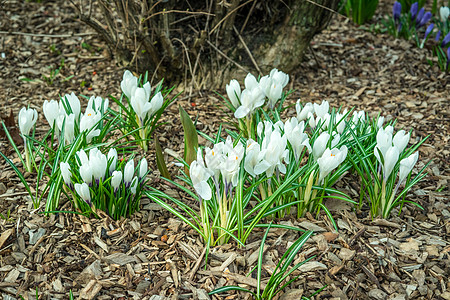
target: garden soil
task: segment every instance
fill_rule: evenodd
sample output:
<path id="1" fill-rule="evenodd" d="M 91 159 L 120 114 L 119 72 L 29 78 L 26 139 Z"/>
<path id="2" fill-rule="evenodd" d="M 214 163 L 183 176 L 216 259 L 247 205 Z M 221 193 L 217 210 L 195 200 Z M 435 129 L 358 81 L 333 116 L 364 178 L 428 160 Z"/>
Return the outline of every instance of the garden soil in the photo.
<path id="1" fill-rule="evenodd" d="M 329 100 L 331 106 L 362 109 L 374 116 L 380 113 L 389 120 L 398 119 L 397 128 L 412 129 L 412 142 L 430 136 L 419 150 L 420 156 L 416 171 L 432 159 L 426 170 L 429 174 L 406 196 L 423 206 L 423 210 L 407 203 L 399 215 L 397 209 L 389 220 L 371 219 L 366 208 L 356 210 L 342 203 L 327 203 L 340 231 L 335 232 L 329 219 L 323 214 L 316 218 L 310 214 L 301 219 L 287 217 L 279 222 L 316 231 L 296 257 L 296 262 L 315 256 L 292 275 L 300 276 L 275 299 L 300 299 L 302 295 L 307 297 L 324 288 L 314 299 L 450 299 L 450 263 L 449 150 L 450 110 L 449 75 L 428 64 L 428 60 L 434 61 L 428 49 L 418 49 L 412 42 L 396 39 L 378 31 L 383 27 L 375 22 L 390 12 L 390 3 L 380 7 L 374 21 L 364 27 L 357 27 L 344 17 L 337 15 L 327 29 L 315 37 L 301 68 L 290 77 L 289 87 L 296 90 L 286 101 L 291 106 L 300 98 L 303 102 Z M 234 243 L 212 247 L 206 263 L 204 247 L 196 232 L 148 199 L 143 199 L 140 211 L 127 220 L 114 221 L 107 217 L 92 219 L 69 213 L 43 214 L 44 199 L 38 209 L 34 208 L 26 191 L 14 171 L 4 160 L 0 159 L 0 261 L 0 299 L 36 299 L 36 292 L 39 299 L 68 299 L 70 290 L 76 299 L 251 299 L 250 295 L 240 292 L 209 296 L 208 292 L 225 285 L 234 285 L 254 289 L 257 284 L 254 268 L 263 234 L 262 228 L 255 230 L 245 248 L 240 248 Z M 2 1 L 0 27 L 0 112 L 17 142 L 21 141 L 16 128 L 17 114 L 21 107 L 29 105 L 39 111 L 36 134 L 43 135 L 48 129 L 42 110 L 43 102 L 71 92 L 88 96 L 119 96 L 121 78 L 125 68 L 117 65 L 95 33 L 76 20 L 74 11 L 69 2 L 45 1 L 38 3 L 23 1 Z M 183 106 L 192 118 L 198 118 L 197 128 L 209 134 L 215 133 L 221 122 L 230 118 L 216 92 L 180 86 L 176 91 L 184 91 L 164 115 L 165 123 L 157 132 L 172 174 L 177 174 L 177 167 L 173 163 L 183 152 L 182 126 L 178 117 L 178 105 Z M 275 229 L 270 231 L 265 247 L 262 276 L 268 278 L 282 255 L 299 234 L 292 231 Z M 159 179 L 153 149 L 144 155 L 153 167 L 149 183 L 197 208 L 197 203 Z M 359 201 L 359 188 L 351 179 L 338 184 L 353 200 Z M 0 135 L 0 150 L 20 167 L 20 161 L 5 137 Z M 42 194 L 45 182 L 36 186 L 35 174 L 25 173 L 28 182 L 37 194 Z M 66 198 L 61 205 L 61 212 L 74 210 Z M 294 106 L 287 110 L 287 116 L 294 115 Z M 59 74 L 52 76 L 51 71 L 61 67 Z"/>

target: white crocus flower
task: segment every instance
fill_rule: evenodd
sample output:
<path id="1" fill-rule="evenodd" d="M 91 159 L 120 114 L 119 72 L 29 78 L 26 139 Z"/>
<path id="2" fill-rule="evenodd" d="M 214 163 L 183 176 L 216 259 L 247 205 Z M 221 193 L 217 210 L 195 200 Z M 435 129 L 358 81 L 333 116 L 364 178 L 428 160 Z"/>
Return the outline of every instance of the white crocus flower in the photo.
<path id="1" fill-rule="evenodd" d="M 114 192 L 118 192 L 117 191 L 122 181 L 123 175 L 121 171 L 114 171 L 112 174 L 111 183 L 112 188 L 113 186 Z"/>
<path id="2" fill-rule="evenodd" d="M 82 116 L 80 120 L 80 132 L 86 132 L 86 137 L 87 143 L 90 143 L 93 137 L 99 136 L 101 131 L 99 129 L 95 129 L 98 125 L 98 123 L 101 119 L 101 115 L 100 113 L 96 113 L 93 109 L 88 107 L 85 112 Z"/>
<path id="3" fill-rule="evenodd" d="M 77 151 L 76 154 L 80 161 L 80 165 L 79 163 L 80 167 L 81 165 L 85 165 L 89 164 L 89 159 L 86 153 L 82 148 L 81 150 Z"/>
<path id="4" fill-rule="evenodd" d="M 440 20 L 444 23 L 446 23 L 450 14 L 450 10 L 449 7 L 443 6 L 440 9 Z"/>
<path id="5" fill-rule="evenodd" d="M 142 158 L 142 160 L 140 162 L 138 175 L 140 180 L 142 178 L 146 175 L 146 174 L 148 170 L 148 163 L 146 159 L 144 158 Z"/>
<path id="6" fill-rule="evenodd" d="M 106 98 L 104 99 L 98 96 L 97 97 L 93 96 L 91 96 L 88 102 L 87 108 L 93 109 L 95 112 L 104 113 L 106 112 L 108 108 L 109 102 L 108 98 Z"/>
<path id="7" fill-rule="evenodd" d="M 109 151 L 107 156 L 108 162 L 110 162 L 109 170 L 109 174 L 111 174 L 115 171 L 117 164 L 118 156 L 117 151 L 115 148 L 111 148 Z"/>
<path id="8" fill-rule="evenodd" d="M 148 101 L 150 96 L 150 91 L 148 91 L 144 88 L 137 88 L 135 91 L 134 95 L 131 96 L 131 98 L 130 102 L 132 107 L 134 111 L 137 115 L 142 123 L 146 117 L 148 112 L 152 109 L 152 104 Z"/>
<path id="9" fill-rule="evenodd" d="M 309 113 L 311 113 L 311 115 L 314 111 L 314 108 L 312 104 L 313 103 L 307 103 L 302 107 L 300 103 L 300 100 L 298 100 L 296 104 L 296 108 L 297 118 L 299 121 L 307 120 L 308 118 Z"/>
<path id="10" fill-rule="evenodd" d="M 289 80 L 289 75 L 275 68 L 271 70 L 270 75 L 271 79 L 276 82 L 284 88 L 288 84 Z"/>
<path id="11" fill-rule="evenodd" d="M 281 99 L 282 95 L 283 88 L 282 85 L 275 81 L 272 81 L 272 82 L 269 87 L 270 88 L 266 90 L 266 95 L 269 100 L 269 105 L 272 110 L 275 106 L 278 100 Z"/>
<path id="12" fill-rule="evenodd" d="M 75 185 L 75 189 L 78 194 L 85 202 L 91 206 L 91 199 L 89 187 L 86 183 L 78 184 L 77 182 Z"/>
<path id="13" fill-rule="evenodd" d="M 379 154 L 380 151 L 383 158 L 384 159 L 385 159 L 387 150 L 392 146 L 392 132 L 389 125 L 386 129 L 380 128 L 377 134 L 376 138 L 377 144 L 374 150 L 374 154 L 380 163 L 381 163 L 381 158 Z"/>
<path id="14" fill-rule="evenodd" d="M 212 172 L 212 176 L 214 176 L 215 181 L 219 178 L 220 171 L 220 167 L 223 162 L 225 159 L 223 152 L 224 144 L 223 142 L 218 142 L 220 143 L 215 144 L 212 149 L 208 148 L 205 149 L 205 160 L 207 168 Z"/>
<path id="15" fill-rule="evenodd" d="M 307 117 L 309 126 L 313 129 L 315 128 L 318 122 L 316 122 L 316 120 L 312 112 L 308 112 L 308 113 Z M 320 121 L 320 119 L 318 116 L 317 120 Z"/>
<path id="16" fill-rule="evenodd" d="M 384 164 L 382 164 L 382 165 L 384 180 L 385 181 L 388 179 L 398 161 L 399 157 L 399 151 L 397 147 L 396 146 L 393 146 L 389 147 L 384 156 Z M 379 161 L 381 165 L 381 161 L 379 160 Z"/>
<path id="17" fill-rule="evenodd" d="M 321 157 L 317 161 L 319 165 L 319 183 L 322 183 L 324 178 L 333 170 L 339 166 L 345 159 L 347 155 L 348 149 L 344 144 L 340 149 L 336 148 L 331 149 L 327 148 Z"/>
<path id="18" fill-rule="evenodd" d="M 196 159 L 190 164 L 189 174 L 194 188 L 197 193 L 201 199 L 206 200 L 210 200 L 212 196 L 211 188 L 207 182 L 207 180 L 211 177 L 211 173 L 205 168 L 202 160 L 200 164 Z"/>
<path id="19" fill-rule="evenodd" d="M 107 159 L 106 155 L 102 154 L 101 151 L 96 148 L 94 148 L 90 150 L 89 157 L 89 164 L 92 169 L 92 173 L 94 178 L 97 184 L 100 180 L 104 182 L 105 175 L 107 168 Z"/>
<path id="20" fill-rule="evenodd" d="M 261 150 L 261 146 L 255 141 L 250 138 L 247 142 L 245 158 L 244 163 L 244 168 L 251 176 L 255 177 L 260 174 L 266 171 L 270 166 L 264 159 L 265 154 L 265 150 Z"/>
<path id="21" fill-rule="evenodd" d="M 93 176 L 92 171 L 93 171 L 90 165 L 91 164 L 84 164 L 80 166 L 79 170 L 81 177 L 85 183 L 91 185 L 93 180 L 92 181 Z"/>
<path id="22" fill-rule="evenodd" d="M 357 112 L 355 110 L 353 113 L 352 118 L 352 122 L 355 126 L 356 125 L 361 122 L 362 124 L 365 120 L 365 112 L 362 110 Z"/>
<path id="23" fill-rule="evenodd" d="M 312 150 L 314 159 L 316 160 L 322 156 L 327 146 L 330 136 L 328 133 L 329 132 L 324 132 L 319 135 L 319 136 L 315 141 L 313 145 L 313 149 Z"/>
<path id="24" fill-rule="evenodd" d="M 252 114 L 255 109 L 263 105 L 264 103 L 264 95 L 259 87 L 253 89 L 252 90 L 246 89 L 241 93 L 241 106 L 239 106 L 235 112 L 234 116 L 239 119 L 247 116 Z"/>
<path id="25" fill-rule="evenodd" d="M 122 82 L 121 83 L 121 88 L 123 92 L 129 100 L 134 95 L 135 91 L 138 87 L 138 78 L 133 75 L 128 69 L 124 73 Z"/>
<path id="26" fill-rule="evenodd" d="M 266 136 L 264 139 L 270 141 L 264 144 L 268 145 L 262 149 L 265 150 L 265 155 L 264 159 L 268 164 L 269 166 L 266 171 L 266 177 L 272 177 L 276 169 L 285 175 L 286 169 L 285 165 L 281 162 L 284 161 L 288 162 L 288 150 L 286 149 L 287 143 L 287 139 L 285 135 L 281 136 L 280 132 L 274 130 L 270 136 Z"/>
<path id="27" fill-rule="evenodd" d="M 28 108 L 23 107 L 19 112 L 18 118 L 19 128 L 21 132 L 24 139 L 26 145 L 26 141 L 25 136 L 29 135 L 32 128 L 36 122 L 37 120 L 38 114 L 36 110 L 31 108 L 27 109 Z"/>
<path id="28" fill-rule="evenodd" d="M 245 88 L 251 90 L 256 89 L 254 88 L 259 88 L 259 84 L 257 80 L 253 74 L 249 73 L 248 73 L 244 81 Z M 239 86 L 239 90 L 240 92 L 240 88 Z"/>
<path id="29" fill-rule="evenodd" d="M 377 122 L 377 128 L 380 129 L 383 125 L 385 118 L 383 116 L 379 116 L 381 117 L 378 117 Z"/>
<path id="30" fill-rule="evenodd" d="M 346 120 L 344 117 L 346 116 L 347 112 L 345 111 L 341 114 L 342 113 L 338 113 L 336 114 L 335 123 L 337 124 L 336 129 L 339 134 L 342 134 L 345 128 L 346 124 Z"/>
<path id="31" fill-rule="evenodd" d="M 78 120 L 79 115 L 80 117 L 81 110 L 81 106 L 79 98 L 72 92 L 71 94 L 67 94 L 63 97 L 68 101 L 66 102 L 65 103 L 69 105 L 72 113 L 75 115 L 76 120 Z"/>
<path id="32" fill-rule="evenodd" d="M 284 128 L 285 134 L 294 151 L 294 156 L 297 163 L 299 158 L 302 152 L 304 147 L 306 146 L 310 153 L 312 151 L 311 147 L 309 143 L 309 139 L 308 135 L 304 131 L 304 121 L 298 123 L 297 118 L 292 118 L 285 122 Z"/>
<path id="33" fill-rule="evenodd" d="M 147 117 L 151 117 L 153 115 L 162 107 L 163 103 L 163 97 L 160 91 L 156 95 L 154 95 L 150 102 L 150 108 L 147 112 Z"/>
<path id="34" fill-rule="evenodd" d="M 43 109 L 44 115 L 49 124 L 53 129 L 53 127 L 57 128 L 56 123 L 56 121 L 59 115 L 59 106 L 58 102 L 54 100 L 50 100 L 50 101 L 45 100 L 43 105 Z"/>
<path id="35" fill-rule="evenodd" d="M 223 156 L 223 160 L 219 168 L 222 175 L 222 178 L 225 184 L 228 185 L 236 186 L 239 173 L 240 165 L 244 155 L 245 150 L 243 145 L 241 143 L 237 143 L 236 146 L 233 146 L 233 142 L 230 136 L 228 136 L 224 145 L 222 149 Z"/>
<path id="36" fill-rule="evenodd" d="M 324 119 L 325 115 L 329 112 L 329 105 L 328 101 L 325 100 L 324 99 L 320 105 L 316 103 L 313 104 L 315 114 L 322 119 Z"/>
<path id="37" fill-rule="evenodd" d="M 65 117 L 67 118 L 63 119 L 65 120 L 64 135 L 65 140 L 67 144 L 71 144 L 74 141 L 75 137 L 75 115 L 73 114 L 71 114 Z"/>
<path id="38" fill-rule="evenodd" d="M 403 182 L 412 170 L 414 166 L 417 162 L 419 155 L 419 154 L 420 153 L 416 152 L 406 158 L 405 158 L 400 161 L 399 181 L 399 184 Z"/>
<path id="39" fill-rule="evenodd" d="M 72 186 L 71 179 L 71 175 L 72 177 L 70 166 L 69 164 L 65 162 L 61 162 L 60 165 L 61 173 L 64 181 L 67 186 L 71 187 Z"/>
<path id="40" fill-rule="evenodd" d="M 410 137 L 410 133 L 403 130 L 399 130 L 395 135 L 393 139 L 393 143 L 398 149 L 399 153 L 402 153 L 403 151 L 406 147 L 409 141 Z"/>
<path id="41" fill-rule="evenodd" d="M 127 186 L 131 183 L 134 173 L 135 169 L 134 168 L 134 160 L 132 159 L 126 163 L 124 170 L 124 181 Z"/>
<path id="42" fill-rule="evenodd" d="M 234 79 L 232 79 L 229 84 L 226 85 L 226 91 L 229 99 L 234 108 L 236 108 L 240 106 L 240 101 L 239 101 L 241 94 L 241 89 L 240 85 L 238 81 Z"/>

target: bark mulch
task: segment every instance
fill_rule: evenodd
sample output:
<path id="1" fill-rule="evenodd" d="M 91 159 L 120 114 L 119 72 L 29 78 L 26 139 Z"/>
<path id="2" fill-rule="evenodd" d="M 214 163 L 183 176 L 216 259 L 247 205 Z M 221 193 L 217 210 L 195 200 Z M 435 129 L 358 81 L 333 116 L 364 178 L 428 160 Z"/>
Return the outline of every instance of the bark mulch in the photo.
<path id="1" fill-rule="evenodd" d="M 427 58 L 432 59 L 427 49 L 418 49 L 410 42 L 401 40 L 354 25 L 346 19 L 336 18 L 326 30 L 315 38 L 301 69 L 291 76 L 291 87 L 296 90 L 287 103 L 329 100 L 332 106 L 356 107 L 376 116 L 379 112 L 389 119 L 398 119 L 397 128 L 413 129 L 412 141 L 431 136 L 420 149 L 419 169 L 432 158 L 427 171 L 428 175 L 407 197 L 423 206 L 424 211 L 407 204 L 398 217 L 395 213 L 389 220 L 371 220 L 366 210 L 359 211 L 341 203 L 328 203 L 339 228 L 338 234 L 324 215 L 316 219 L 309 215 L 302 219 L 286 218 L 280 222 L 316 231 L 299 253 L 296 262 L 316 256 L 293 275 L 301 275 L 278 299 L 300 299 L 327 285 L 314 299 L 450 299 L 450 275 L 449 142 L 449 76 L 428 65 Z M 147 199 L 143 199 L 140 211 L 127 220 L 115 221 L 108 218 L 90 219 L 66 212 L 43 216 L 41 207 L 35 211 L 23 186 L 5 161 L 0 160 L 0 213 L 5 217 L 0 220 L 0 299 L 36 299 L 36 289 L 40 299 L 67 299 L 70 289 L 78 299 L 249 299 L 250 295 L 239 293 L 208 296 L 209 291 L 225 285 L 238 285 L 248 288 L 256 288 L 255 272 L 247 276 L 255 265 L 263 233 L 262 229 L 255 230 L 245 248 L 239 248 L 233 243 L 212 248 L 206 266 L 204 247 L 198 235 L 186 225 Z M 21 107 L 29 104 L 40 112 L 38 124 L 46 124 L 41 107 L 45 99 L 57 99 L 59 95 L 72 92 L 89 96 L 119 95 L 120 82 L 124 69 L 116 64 L 95 34 L 74 19 L 75 14 L 70 4 L 46 1 L 42 3 L 6 1 L 1 12 L 0 47 L 1 76 L 0 95 L 0 112 L 5 121 L 11 110 L 15 117 Z M 196 91 L 190 95 L 184 92 L 176 103 L 182 105 L 191 116 L 198 116 L 198 128 L 208 133 L 214 133 L 225 114 L 217 95 L 211 91 Z M 283 254 L 300 233 L 275 228 L 270 233 L 264 249 L 263 276 L 268 277 Z M 167 110 L 166 123 L 159 131 L 160 140 L 169 161 L 182 154 L 182 129 L 178 116 L 177 104 Z M 19 164 L 19 160 L 5 139 L 0 136 L 0 150 Z M 151 174 L 151 184 L 177 195 L 176 191 L 159 180 L 156 171 Z M 358 190 L 346 181 L 340 183 L 354 200 L 359 199 Z M 65 62 L 59 74 L 48 83 L 42 76 L 50 77 L 50 70 L 61 67 L 61 58 Z M 389 11 L 389 5 L 381 6 L 378 18 Z M 60 210 L 72 210 L 70 202 L 66 201 Z M 31 185 L 35 188 L 32 174 L 25 174 Z M 154 155 L 151 150 L 147 157 L 154 164 Z M 43 133 L 48 129 L 39 126 L 37 133 Z M 171 164 L 171 171 L 176 173 L 176 167 Z"/>

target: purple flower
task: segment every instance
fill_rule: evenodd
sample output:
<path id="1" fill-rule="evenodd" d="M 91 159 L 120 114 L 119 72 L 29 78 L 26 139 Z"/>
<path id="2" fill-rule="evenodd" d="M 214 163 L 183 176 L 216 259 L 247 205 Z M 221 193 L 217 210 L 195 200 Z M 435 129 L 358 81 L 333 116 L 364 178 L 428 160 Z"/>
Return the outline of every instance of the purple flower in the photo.
<path id="1" fill-rule="evenodd" d="M 431 12 L 426 12 L 423 16 L 418 25 L 418 27 L 422 27 L 423 26 L 430 20 L 432 16 Z"/>
<path id="2" fill-rule="evenodd" d="M 439 30 L 436 35 L 435 40 L 437 43 L 439 41 L 441 34 L 441 30 Z"/>
<path id="3" fill-rule="evenodd" d="M 428 36 L 432 31 L 434 27 L 434 25 L 432 22 L 427 28 L 425 32 L 424 40 L 427 39 Z"/>
<path id="4" fill-rule="evenodd" d="M 441 47 L 445 47 L 445 45 L 447 45 L 450 41 L 450 31 L 444 38 L 442 42 Z"/>
<path id="5" fill-rule="evenodd" d="M 416 2 L 412 4 L 411 7 L 410 11 L 411 15 L 411 20 L 413 20 L 413 22 L 416 16 L 418 11 L 418 7 L 419 3 L 417 2 Z"/>
<path id="6" fill-rule="evenodd" d="M 422 18 L 423 17 L 425 12 L 424 8 L 421 8 L 417 14 L 416 20 L 416 24 L 419 24 L 421 22 Z"/>
<path id="7" fill-rule="evenodd" d="M 449 46 L 447 50 L 446 54 L 447 52 L 447 57 L 446 70 L 448 69 L 450 61 L 450 48 Z"/>
<path id="8" fill-rule="evenodd" d="M 401 10 L 402 8 L 401 3 L 396 1 L 393 6 L 393 14 L 394 20 L 399 20 L 400 18 Z"/>

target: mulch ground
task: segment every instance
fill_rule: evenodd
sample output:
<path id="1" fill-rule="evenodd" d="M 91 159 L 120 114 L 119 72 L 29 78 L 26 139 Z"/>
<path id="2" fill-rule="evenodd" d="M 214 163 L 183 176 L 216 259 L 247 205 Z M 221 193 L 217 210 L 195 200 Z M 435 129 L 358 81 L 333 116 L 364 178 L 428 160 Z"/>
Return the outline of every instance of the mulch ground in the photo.
<path id="1" fill-rule="evenodd" d="M 303 248 L 296 261 L 317 256 L 299 270 L 300 276 L 278 299 L 300 299 L 300 295 L 309 296 L 323 286 L 327 287 L 313 299 L 450 299 L 450 247 L 449 170 L 450 148 L 449 75 L 429 66 L 426 59 L 433 59 L 427 49 L 417 49 L 412 43 L 359 27 L 342 18 L 336 18 L 324 32 L 316 36 L 301 68 L 291 76 L 291 87 L 296 90 L 287 102 L 292 105 L 299 97 L 303 102 L 329 100 L 332 106 L 356 107 L 376 115 L 380 113 L 390 119 L 398 119 L 398 127 L 413 129 L 412 140 L 417 141 L 429 135 L 428 139 L 420 149 L 419 168 L 432 159 L 427 171 L 428 175 L 407 197 L 423 206 L 424 211 L 407 204 L 399 215 L 386 220 L 371 220 L 366 210 L 357 211 L 341 203 L 329 203 L 340 232 L 335 233 L 327 217 L 286 218 L 283 222 L 317 232 Z M 0 299 L 36 298 L 37 289 L 40 299 L 67 299 L 70 290 L 81 299 L 249 299 L 250 295 L 237 293 L 208 297 L 207 292 L 225 285 L 239 285 L 249 288 L 256 288 L 255 274 L 247 275 L 255 265 L 263 231 L 255 230 L 247 246 L 241 249 L 232 244 L 214 247 L 205 266 L 203 244 L 193 230 L 147 199 L 142 199 L 142 209 L 128 220 L 93 219 L 62 213 L 45 216 L 33 208 L 23 186 L 3 158 L 0 162 L 0 212 L 5 218 L 0 220 Z M 104 43 L 96 38 L 95 34 L 74 19 L 74 12 L 70 5 L 45 1 L 41 3 L 5 1 L 0 20 L 0 77 L 0 112 L 4 118 L 12 111 L 15 116 L 21 107 L 29 105 L 40 112 L 38 124 L 46 124 L 42 111 L 43 101 L 71 92 L 91 96 L 118 96 L 123 71 L 106 52 Z M 218 97 L 211 91 L 195 91 L 190 95 L 184 92 L 176 103 L 182 105 L 191 116 L 198 116 L 198 128 L 208 133 L 215 133 L 223 116 Z M 182 130 L 176 104 L 167 109 L 166 124 L 159 130 L 160 140 L 169 161 L 182 154 Z M 263 267 L 263 276 L 267 278 L 286 249 L 300 234 L 290 231 L 277 229 L 270 232 L 266 245 Z M 0 137 L 0 150 L 16 162 L 18 158 L 5 139 Z M 41 78 L 61 65 L 62 58 L 65 64 L 50 84 Z M 156 170 L 151 176 L 153 185 L 166 190 L 171 189 L 159 180 Z M 349 183 L 342 182 L 350 197 L 358 199 L 358 191 Z M 390 11 L 389 5 L 384 4 L 376 18 Z M 32 174 L 25 174 L 31 185 L 36 188 Z M 66 201 L 61 210 L 72 210 L 71 204 Z M 48 128 L 38 127 L 37 133 L 44 133 Z M 154 163 L 154 156 L 151 151 L 147 158 Z"/>

